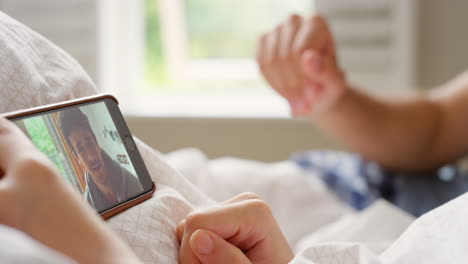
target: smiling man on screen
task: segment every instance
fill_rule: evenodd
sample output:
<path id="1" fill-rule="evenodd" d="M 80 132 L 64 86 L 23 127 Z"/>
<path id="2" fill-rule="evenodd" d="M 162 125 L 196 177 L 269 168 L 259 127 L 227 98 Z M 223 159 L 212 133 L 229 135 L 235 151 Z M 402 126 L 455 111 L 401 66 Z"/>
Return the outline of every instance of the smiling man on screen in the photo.
<path id="1" fill-rule="evenodd" d="M 137 178 L 111 158 L 99 145 L 86 115 L 79 108 L 74 108 L 60 113 L 59 123 L 62 133 L 73 153 L 78 159 L 80 164 L 85 170 L 86 189 L 84 195 L 85 199 L 94 207 L 99 211 L 105 210 L 121 202 L 134 197 L 141 193 L 143 189 Z"/>

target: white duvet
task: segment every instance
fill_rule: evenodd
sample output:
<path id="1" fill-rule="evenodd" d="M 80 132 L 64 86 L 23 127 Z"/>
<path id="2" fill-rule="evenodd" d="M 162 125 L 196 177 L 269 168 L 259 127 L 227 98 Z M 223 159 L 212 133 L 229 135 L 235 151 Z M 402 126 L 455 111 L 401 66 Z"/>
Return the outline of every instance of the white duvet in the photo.
<path id="1" fill-rule="evenodd" d="M 259 193 L 271 206 L 288 240 L 298 253 L 296 263 L 468 263 L 468 228 L 464 227 L 468 219 L 468 212 L 465 208 L 468 203 L 468 196 L 463 196 L 416 220 L 406 229 L 413 219 L 382 201 L 362 213 L 356 213 L 338 202 L 317 178 L 305 177 L 298 168 L 288 162 L 268 164 L 236 159 L 207 160 L 201 152 L 194 150 L 184 150 L 164 156 L 137 140 L 140 150 L 157 188 L 153 198 L 110 219 L 108 223 L 145 263 L 177 263 L 178 245 L 174 230 L 177 223 L 193 209 L 207 206 L 243 191 L 253 191 Z M 0 12 L 0 113 L 95 94 L 96 90 L 92 82 L 75 60 L 39 35 Z M 71 261 L 57 253 L 40 245 L 15 230 L 0 225 L 0 263 L 70 263 Z"/>

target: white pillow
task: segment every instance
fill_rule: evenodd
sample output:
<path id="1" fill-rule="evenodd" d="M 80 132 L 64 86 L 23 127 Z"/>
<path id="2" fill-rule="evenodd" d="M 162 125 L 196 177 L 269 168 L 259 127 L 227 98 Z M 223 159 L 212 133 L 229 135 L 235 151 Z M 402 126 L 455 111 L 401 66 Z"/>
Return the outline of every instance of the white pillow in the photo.
<path id="1" fill-rule="evenodd" d="M 97 90 L 88 76 L 77 62 L 66 53 L 44 38 L 30 29 L 4 14 L 0 12 L 0 78 L 0 112 L 6 112 L 96 94 Z M 116 231 L 130 246 L 141 260 L 148 263 L 177 263 L 178 249 L 178 243 L 175 233 L 175 225 L 194 208 L 211 204 L 213 201 L 199 191 L 183 177 L 159 158 L 159 154 L 143 143 L 137 140 L 137 144 L 148 167 L 150 174 L 157 186 L 156 192 L 153 198 L 116 216 L 108 221 L 110 227 Z"/>
<path id="2" fill-rule="evenodd" d="M 77 62 L 69 55 L 35 32 L 4 14 L 0 12 L 0 112 L 6 112 L 81 97 L 97 93 L 96 89 L 88 76 Z"/>

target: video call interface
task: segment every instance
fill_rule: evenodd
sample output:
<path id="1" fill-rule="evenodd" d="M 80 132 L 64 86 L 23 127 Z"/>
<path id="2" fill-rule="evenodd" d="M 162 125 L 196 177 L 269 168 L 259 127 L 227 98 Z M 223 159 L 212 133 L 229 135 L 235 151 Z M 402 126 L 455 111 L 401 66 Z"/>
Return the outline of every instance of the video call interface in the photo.
<path id="1" fill-rule="evenodd" d="M 98 212 L 102 212 L 139 195 L 143 192 L 142 184 L 137 175 L 124 144 L 114 123 L 105 102 L 99 102 L 91 104 L 66 108 L 14 121 L 32 141 L 39 150 L 50 158 L 62 175 Z"/>

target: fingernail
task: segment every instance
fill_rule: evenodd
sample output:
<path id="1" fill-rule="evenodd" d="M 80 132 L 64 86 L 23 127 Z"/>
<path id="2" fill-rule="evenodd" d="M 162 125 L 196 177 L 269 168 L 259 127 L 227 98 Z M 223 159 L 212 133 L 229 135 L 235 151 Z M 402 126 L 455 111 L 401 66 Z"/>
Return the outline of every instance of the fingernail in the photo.
<path id="1" fill-rule="evenodd" d="M 214 247 L 214 242 L 210 235 L 205 232 L 198 230 L 192 235 L 192 239 L 191 243 L 194 247 L 195 250 L 200 254 L 206 255 L 211 253 L 213 251 Z"/>

